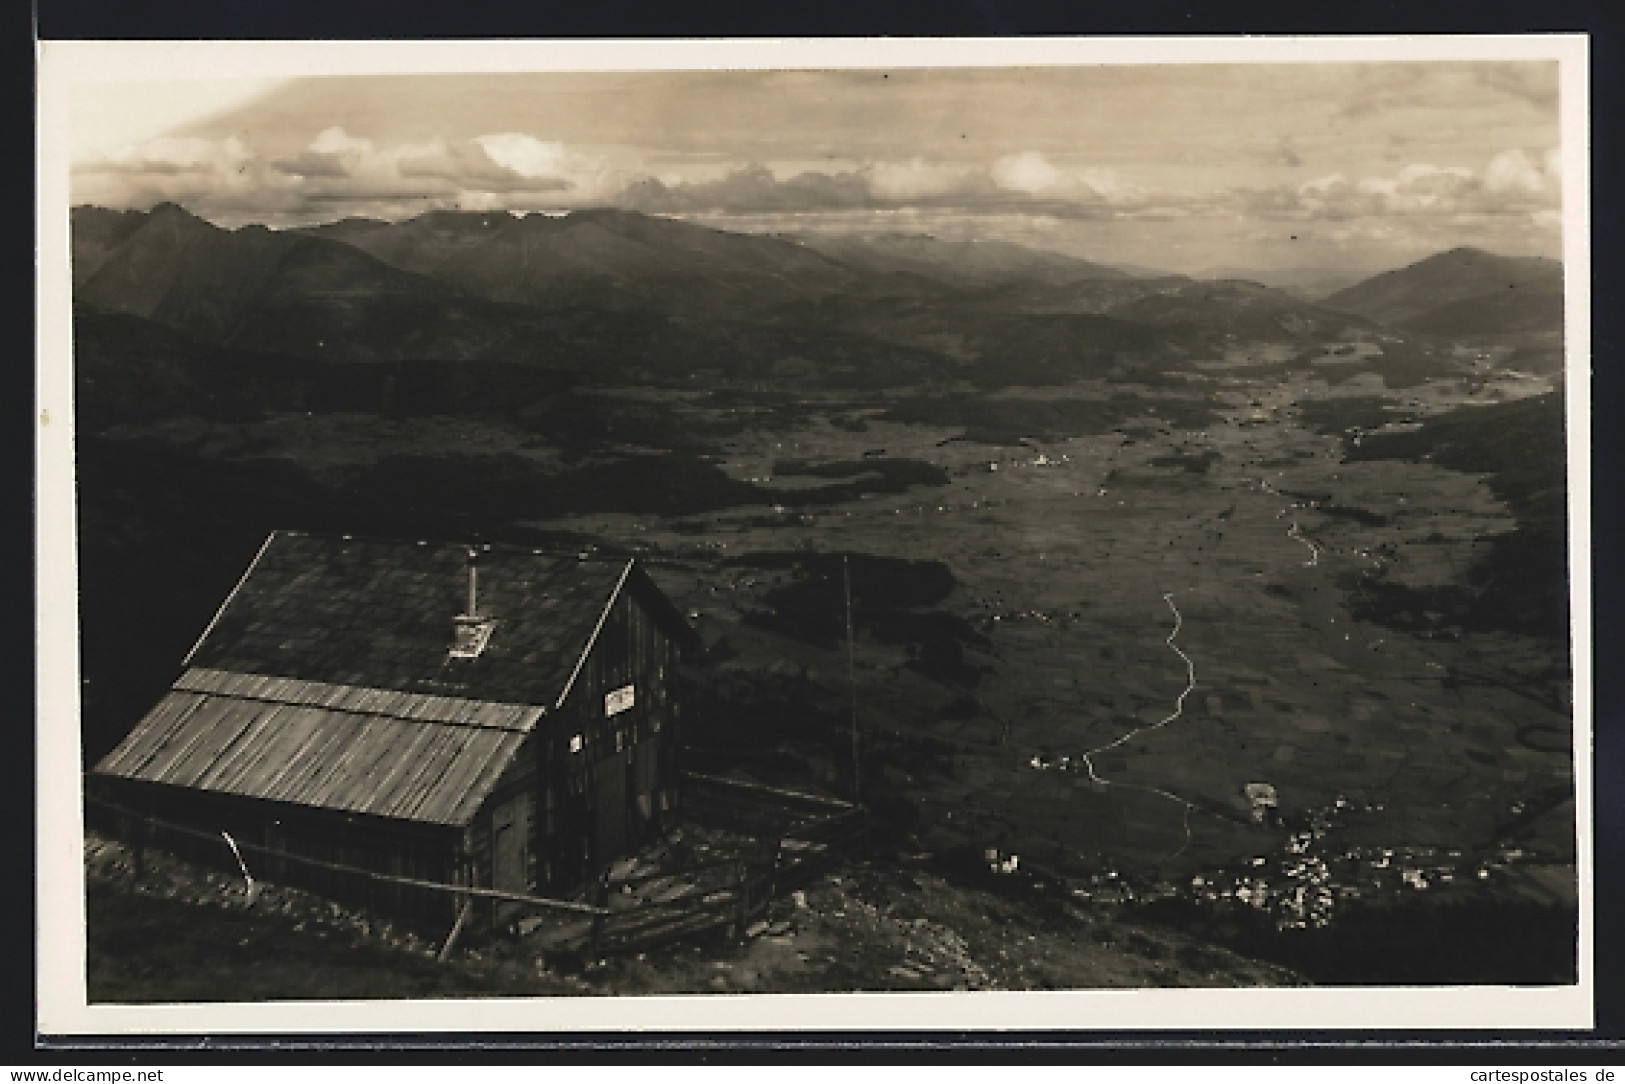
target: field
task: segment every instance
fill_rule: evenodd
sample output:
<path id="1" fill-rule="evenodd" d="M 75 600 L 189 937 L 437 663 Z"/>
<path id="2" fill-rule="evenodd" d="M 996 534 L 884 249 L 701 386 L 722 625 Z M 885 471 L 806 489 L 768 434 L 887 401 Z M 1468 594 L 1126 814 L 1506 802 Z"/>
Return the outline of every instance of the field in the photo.
<path id="1" fill-rule="evenodd" d="M 723 763 L 760 777 L 849 791 L 852 773 L 840 555 L 853 581 L 855 702 L 863 742 L 859 780 L 896 848 L 964 866 L 991 851 L 1002 869 L 1054 879 L 1081 900 L 1248 905 L 1284 930 L 1323 927 L 1348 908 L 1499 885 L 1537 909 L 1573 906 L 1572 763 L 1562 656 L 1550 640 L 1514 630 L 1467 628 L 1450 608 L 1490 543 L 1515 531 L 1515 516 L 1482 477 L 1415 459 L 1352 458 L 1342 404 L 1368 434 L 1390 405 L 1412 421 L 1506 397 L 1466 378 L 1402 392 L 1329 386 L 1314 372 L 1278 380 L 1216 375 L 1182 390 L 1136 388 L 1128 417 L 1108 386 L 1007 391 L 954 408 L 988 407 L 970 426 L 883 420 L 896 406 L 843 396 L 758 402 L 744 412 L 691 400 L 672 411 L 695 430 L 745 416 L 693 460 L 698 487 L 668 489 L 670 452 L 636 449 L 567 459 L 500 423 L 383 423 L 365 417 L 281 415 L 234 433 L 268 459 L 286 455 L 317 479 L 358 475 L 352 455 L 388 458 L 392 429 L 404 455 L 429 459 L 438 440 L 455 440 L 466 455 L 509 455 L 549 474 L 622 470 L 635 512 L 576 512 L 517 522 L 534 537 L 636 553 L 704 635 L 714 664 L 695 744 L 736 750 Z M 1269 784 L 1277 805 L 1255 818 L 1247 785 Z M 1381 612 L 1377 590 L 1402 593 L 1417 611 Z M 116 433 L 141 442 L 178 439 L 161 426 Z M 1025 416 L 1039 417 L 1034 436 L 1016 436 Z M 977 424 L 1006 434 L 966 439 Z"/>
<path id="2" fill-rule="evenodd" d="M 1426 878 L 1469 877 L 1507 861 L 1508 832 L 1534 806 L 1556 810 L 1529 823 L 1521 858 L 1571 862 L 1568 794 L 1571 766 L 1561 688 L 1540 689 L 1544 705 L 1523 694 L 1562 660 L 1533 638 L 1445 625 L 1414 636 L 1350 613 L 1348 585 L 1377 578 L 1421 594 L 1453 589 L 1487 540 L 1514 529 L 1513 517 L 1478 477 L 1423 463 L 1344 460 L 1341 441 L 1298 424 L 1294 406 L 1328 390 L 1309 382 L 1215 391 L 1235 404 L 1202 430 L 1176 429 L 1150 416 L 1109 432 L 991 446 L 953 439 L 956 429 L 871 421 L 856 435 L 821 418 L 727 442 L 720 466 L 737 480 L 772 480 L 775 462 L 854 463 L 873 450 L 942 468 L 948 483 L 764 516 L 754 507 L 673 521 L 643 516 L 572 515 L 549 523 L 585 538 L 612 538 L 649 556 L 661 584 L 732 657 L 721 671 L 795 670 L 830 704 L 841 698 L 845 663 L 841 648 L 784 622 L 761 622 L 795 569 L 757 567 L 762 552 L 847 553 L 935 562 L 954 585 L 929 611 L 952 619 L 951 665 L 933 665 L 926 643 L 860 625 L 855 655 L 861 728 L 939 745 L 941 769 L 880 764 L 870 782 L 913 798 L 920 846 L 994 848 L 1067 877 L 1091 880 L 1113 871 L 1174 882 L 1281 850 L 1287 834 L 1252 822 L 1245 784 L 1271 783 L 1287 822 L 1328 821 L 1313 844 L 1318 855 L 1369 853 L 1392 873 L 1336 886 L 1357 895 L 1421 870 Z M 824 566 L 826 608 L 838 606 L 840 583 Z M 1250 422 L 1258 401 L 1270 420 Z"/>

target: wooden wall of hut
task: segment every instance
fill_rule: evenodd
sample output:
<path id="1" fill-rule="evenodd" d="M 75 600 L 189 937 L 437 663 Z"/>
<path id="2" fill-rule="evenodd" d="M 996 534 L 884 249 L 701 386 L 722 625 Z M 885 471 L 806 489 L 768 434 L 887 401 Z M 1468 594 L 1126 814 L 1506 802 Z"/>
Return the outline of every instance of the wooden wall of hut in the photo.
<path id="1" fill-rule="evenodd" d="M 342 904 L 372 910 L 429 935 L 441 935 L 453 920 L 459 903 L 452 893 L 380 881 L 363 875 L 296 860 L 303 858 L 380 874 L 444 884 L 457 883 L 460 870 L 460 831 L 451 828 L 394 821 L 205 792 L 119 780 L 98 779 L 89 792 L 93 823 L 128 845 L 146 845 L 234 877 L 242 874 L 222 831 L 238 842 L 251 875 L 259 882 L 303 889 Z M 183 827 L 185 832 L 139 823 L 146 818 Z M 113 804 L 114 810 L 96 804 L 97 798 Z"/>
<path id="2" fill-rule="evenodd" d="M 561 710 L 548 721 L 543 760 L 539 849 L 551 871 L 554 887 L 580 883 L 614 860 L 659 835 L 675 821 L 680 803 L 676 754 L 679 711 L 672 685 L 678 649 L 629 591 L 612 608 Z"/>

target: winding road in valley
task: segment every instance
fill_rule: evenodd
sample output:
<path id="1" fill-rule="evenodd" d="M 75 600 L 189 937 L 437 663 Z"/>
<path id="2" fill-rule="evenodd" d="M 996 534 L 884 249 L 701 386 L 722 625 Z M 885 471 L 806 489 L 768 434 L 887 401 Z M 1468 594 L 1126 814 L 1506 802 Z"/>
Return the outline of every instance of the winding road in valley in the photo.
<path id="1" fill-rule="evenodd" d="M 1184 843 L 1169 857 L 1178 857 L 1191 842 L 1189 815 L 1195 804 L 1189 800 L 1168 790 L 1148 785 L 1116 782 L 1102 777 L 1097 772 L 1093 758 L 1126 743 L 1138 735 L 1160 729 L 1178 720 L 1183 714 L 1185 700 L 1197 685 L 1194 662 L 1174 641 L 1183 626 L 1183 618 L 1174 601 L 1174 592 L 1167 592 L 1162 596 L 1175 617 L 1174 627 L 1164 641 L 1181 659 L 1187 668 L 1187 685 L 1177 696 L 1173 712 L 1156 723 L 1131 729 L 1111 742 L 1082 753 L 1080 757 L 1091 781 L 1107 786 L 1124 787 L 1155 794 L 1181 805 L 1184 811 L 1182 824 L 1185 834 Z"/>

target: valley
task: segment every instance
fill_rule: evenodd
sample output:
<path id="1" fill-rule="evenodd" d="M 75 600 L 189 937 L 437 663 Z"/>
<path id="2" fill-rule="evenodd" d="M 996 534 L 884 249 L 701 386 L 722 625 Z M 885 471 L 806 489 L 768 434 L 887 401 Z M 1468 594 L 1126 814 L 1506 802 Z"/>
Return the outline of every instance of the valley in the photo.
<path id="1" fill-rule="evenodd" d="M 1451 252 L 1314 302 L 1251 283 L 1141 277 L 1004 248 L 973 264 L 930 243 L 801 245 L 618 213 L 546 220 L 443 214 L 403 224 L 350 223 L 274 239 L 218 230 L 174 207 L 142 219 L 77 216 L 75 241 L 86 262 L 77 327 L 85 758 L 102 755 L 174 676 L 179 660 L 271 528 L 494 542 L 637 556 L 703 636 L 689 745 L 710 770 L 865 799 L 880 859 L 976 891 L 1062 897 L 1093 914 L 1174 923 L 1225 947 L 1328 981 L 1303 944 L 1445 908 L 1535 908 L 1551 950 L 1536 963 L 1508 961 L 1507 981 L 1565 982 L 1563 938 L 1576 906 L 1572 727 L 1567 608 L 1561 309 L 1500 301 L 1508 274 L 1525 293 L 1562 300 L 1557 265 Z M 160 297 L 127 288 L 151 233 L 176 282 Z M 842 571 L 851 575 L 854 679 L 849 685 Z M 514 258 L 537 261 L 519 278 L 487 270 Z"/>

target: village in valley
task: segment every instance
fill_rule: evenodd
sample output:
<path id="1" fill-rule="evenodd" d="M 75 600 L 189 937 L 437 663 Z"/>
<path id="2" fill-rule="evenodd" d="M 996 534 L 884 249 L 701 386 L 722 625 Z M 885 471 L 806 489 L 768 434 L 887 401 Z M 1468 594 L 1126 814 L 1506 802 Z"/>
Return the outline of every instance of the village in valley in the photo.
<path id="1" fill-rule="evenodd" d="M 1553 63 L 1332 66 L 1313 80 L 1269 66 L 1125 71 L 765 72 L 298 78 L 131 149 L 92 149 L 77 164 L 71 223 L 89 999 L 97 1002 L 1346 985 L 1558 985 L 1576 982 L 1577 820 L 1568 564 L 1565 344 Z M 1163 108 L 1205 90 L 1253 126 L 1245 163 Z M 1140 107 L 1151 135 L 1131 140 L 1119 121 L 1038 116 L 1024 105 L 1065 96 Z M 1408 158 L 1362 180 L 1317 124 Z M 907 131 L 914 157 L 881 160 L 870 142 Z M 1068 159 L 1085 131 L 1095 139 L 1113 164 Z M 603 109 L 598 141 L 560 101 Z M 851 131 L 856 102 L 873 106 L 875 133 Z M 806 164 L 844 137 L 851 162 Z M 606 102 L 662 112 L 655 129 Z"/>

